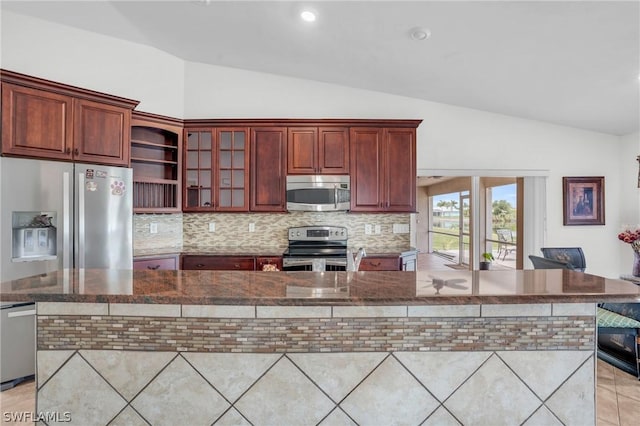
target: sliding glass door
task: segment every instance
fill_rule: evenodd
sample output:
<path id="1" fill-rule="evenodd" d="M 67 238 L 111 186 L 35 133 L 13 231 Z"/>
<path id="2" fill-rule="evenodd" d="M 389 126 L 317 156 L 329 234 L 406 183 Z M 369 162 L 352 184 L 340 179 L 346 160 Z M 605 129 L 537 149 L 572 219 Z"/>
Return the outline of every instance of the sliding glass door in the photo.
<path id="1" fill-rule="evenodd" d="M 522 268 L 522 252 L 519 245 L 522 231 L 521 227 L 522 180 L 514 177 L 436 177 L 421 180 L 422 184 L 418 193 L 427 198 L 428 216 L 419 217 L 417 223 L 424 228 L 426 221 L 428 229 L 423 233 L 419 228 L 417 235 L 427 235 L 428 244 L 418 245 L 428 252 L 443 257 L 447 266 L 460 269 L 470 269 L 474 250 L 479 257 L 482 253 L 491 252 L 495 259 L 492 269 L 507 269 Z M 473 184 L 477 189 L 471 190 Z"/>

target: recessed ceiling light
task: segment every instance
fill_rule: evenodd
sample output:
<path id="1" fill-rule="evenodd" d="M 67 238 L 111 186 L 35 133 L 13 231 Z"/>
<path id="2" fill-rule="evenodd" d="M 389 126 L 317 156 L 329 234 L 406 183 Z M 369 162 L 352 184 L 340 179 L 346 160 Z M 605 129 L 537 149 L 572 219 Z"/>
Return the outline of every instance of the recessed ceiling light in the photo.
<path id="1" fill-rule="evenodd" d="M 431 34 L 430 30 L 426 28 L 418 27 L 416 27 L 411 29 L 409 33 L 410 37 L 414 40 L 425 40 L 429 38 L 430 38 Z"/>
<path id="2" fill-rule="evenodd" d="M 303 10 L 300 14 L 300 16 L 304 21 L 309 22 L 314 22 L 316 19 L 316 13 L 310 10 Z"/>

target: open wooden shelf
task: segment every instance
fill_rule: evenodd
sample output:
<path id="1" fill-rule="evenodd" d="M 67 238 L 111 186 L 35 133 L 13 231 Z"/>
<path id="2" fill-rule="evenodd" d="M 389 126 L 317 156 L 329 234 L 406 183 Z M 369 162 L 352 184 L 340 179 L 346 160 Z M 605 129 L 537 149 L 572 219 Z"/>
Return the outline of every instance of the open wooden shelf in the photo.
<path id="1" fill-rule="evenodd" d="M 164 213 L 181 211 L 181 164 L 182 126 L 177 120 L 155 115 L 133 111 L 131 131 L 131 166 L 133 170 L 134 186 L 133 190 L 134 204 L 134 213 Z"/>

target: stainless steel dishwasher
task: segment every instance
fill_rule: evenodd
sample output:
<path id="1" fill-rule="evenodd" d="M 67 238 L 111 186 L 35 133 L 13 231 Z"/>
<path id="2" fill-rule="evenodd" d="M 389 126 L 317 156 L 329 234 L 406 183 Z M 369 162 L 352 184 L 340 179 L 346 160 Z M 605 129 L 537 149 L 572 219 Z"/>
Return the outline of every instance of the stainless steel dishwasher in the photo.
<path id="1" fill-rule="evenodd" d="M 2 391 L 11 388 L 22 381 L 33 377 L 35 373 L 35 311 L 35 303 L 5 303 L 0 306 L 0 379 Z"/>

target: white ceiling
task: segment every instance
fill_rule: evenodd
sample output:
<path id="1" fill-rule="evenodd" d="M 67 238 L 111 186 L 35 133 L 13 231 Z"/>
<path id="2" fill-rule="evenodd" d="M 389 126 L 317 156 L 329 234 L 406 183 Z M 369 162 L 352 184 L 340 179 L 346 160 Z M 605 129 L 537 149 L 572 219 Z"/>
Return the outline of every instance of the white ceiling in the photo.
<path id="1" fill-rule="evenodd" d="M 277 74 L 406 96 L 618 135 L 630 134 L 640 129 L 640 1 L 495 1 L 407 1 L 314 1 L 310 2 L 185 0 L 181 1 L 5 1 L 0 6 L 4 9 L 152 46 L 186 60 Z M 297 16 L 302 4 L 312 5 L 319 15 L 315 23 L 305 24 Z M 411 40 L 409 30 L 417 25 L 431 30 L 431 38 L 424 41 Z"/>

